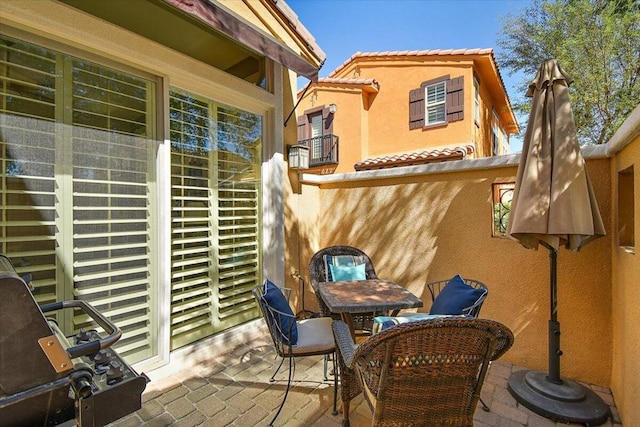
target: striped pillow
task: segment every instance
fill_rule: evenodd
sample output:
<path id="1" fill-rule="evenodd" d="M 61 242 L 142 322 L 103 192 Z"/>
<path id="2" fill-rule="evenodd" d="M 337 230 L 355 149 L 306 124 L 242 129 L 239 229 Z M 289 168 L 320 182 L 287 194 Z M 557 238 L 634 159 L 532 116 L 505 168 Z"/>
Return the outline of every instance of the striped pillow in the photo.
<path id="1" fill-rule="evenodd" d="M 407 313 L 407 314 L 394 317 L 384 316 L 380 316 L 374 317 L 374 321 L 372 331 L 373 334 L 376 334 L 395 325 L 412 322 L 423 320 L 434 319 L 446 317 L 455 317 L 448 315 L 435 315 L 424 313 Z"/>

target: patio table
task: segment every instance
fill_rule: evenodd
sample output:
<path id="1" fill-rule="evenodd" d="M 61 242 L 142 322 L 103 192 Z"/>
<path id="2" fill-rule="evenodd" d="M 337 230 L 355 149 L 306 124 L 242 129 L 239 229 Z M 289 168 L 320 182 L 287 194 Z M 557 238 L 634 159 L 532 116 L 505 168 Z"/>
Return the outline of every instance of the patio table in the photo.
<path id="1" fill-rule="evenodd" d="M 331 312 L 339 314 L 349 327 L 352 334 L 355 338 L 354 326 L 351 313 L 366 313 L 371 312 L 385 314 L 389 313 L 394 317 L 401 309 L 412 308 L 418 308 L 423 306 L 422 300 L 400 285 L 391 281 L 379 279 L 372 279 L 360 281 L 319 282 L 318 291 L 321 297 Z"/>

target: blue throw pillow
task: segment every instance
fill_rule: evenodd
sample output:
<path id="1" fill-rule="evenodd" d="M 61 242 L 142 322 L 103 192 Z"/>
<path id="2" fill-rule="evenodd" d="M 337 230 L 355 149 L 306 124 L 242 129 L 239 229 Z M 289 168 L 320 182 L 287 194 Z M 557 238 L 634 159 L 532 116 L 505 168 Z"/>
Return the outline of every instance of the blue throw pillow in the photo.
<path id="1" fill-rule="evenodd" d="M 297 324 L 293 313 L 286 298 L 279 287 L 274 284 L 269 280 L 265 280 L 263 295 L 264 299 L 270 307 L 281 312 L 291 316 L 291 317 L 282 315 L 278 313 L 273 313 L 277 324 L 282 332 L 283 341 L 288 344 L 296 345 L 298 340 L 298 335 Z"/>
<path id="2" fill-rule="evenodd" d="M 435 314 L 458 315 L 462 314 L 462 310 L 474 304 L 487 290 L 481 288 L 477 289 L 464 283 L 464 280 L 458 275 L 454 276 L 440 292 L 435 299 L 430 310 L 429 314 Z"/>
<path id="3" fill-rule="evenodd" d="M 366 280 L 365 264 L 362 264 L 353 266 L 333 265 L 329 265 L 332 277 L 332 281 L 357 281 Z"/>
<path id="4" fill-rule="evenodd" d="M 365 264 L 364 256 L 344 255 L 324 255 L 323 258 L 325 266 L 326 282 L 336 281 L 338 280 L 333 278 L 330 266 L 332 265 L 337 266 L 356 266 L 361 264 Z"/>

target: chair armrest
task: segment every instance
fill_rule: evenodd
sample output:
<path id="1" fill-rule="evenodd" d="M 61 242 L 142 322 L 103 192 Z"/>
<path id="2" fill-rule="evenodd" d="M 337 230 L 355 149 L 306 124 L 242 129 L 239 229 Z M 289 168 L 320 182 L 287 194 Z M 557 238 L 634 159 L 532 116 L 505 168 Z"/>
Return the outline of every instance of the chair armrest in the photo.
<path id="1" fill-rule="evenodd" d="M 504 325 L 499 324 L 496 328 L 495 334 L 497 338 L 497 344 L 493 354 L 490 356 L 490 360 L 492 361 L 496 360 L 506 353 L 512 346 L 514 342 L 514 336 L 512 332 L 509 328 Z"/>
<path id="2" fill-rule="evenodd" d="M 332 324 L 333 331 L 337 347 L 345 365 L 349 368 L 352 368 L 355 351 L 357 347 L 354 342 L 348 325 L 344 322 L 336 319 Z"/>

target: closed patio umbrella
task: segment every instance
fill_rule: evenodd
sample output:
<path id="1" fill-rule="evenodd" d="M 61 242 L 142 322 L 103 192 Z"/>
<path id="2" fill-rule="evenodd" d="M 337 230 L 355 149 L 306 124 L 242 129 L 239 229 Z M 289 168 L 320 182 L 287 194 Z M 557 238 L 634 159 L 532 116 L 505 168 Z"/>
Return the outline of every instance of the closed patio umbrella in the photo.
<path id="1" fill-rule="evenodd" d="M 535 78 L 530 85 L 526 96 L 533 97 L 530 115 L 523 143 L 523 148 L 517 174 L 507 233 L 527 248 L 536 249 L 541 245 L 548 249 L 550 256 L 549 373 L 523 370 L 511 375 L 508 388 L 518 402 L 540 415 L 559 421 L 598 425 L 604 423 L 609 415 L 608 406 L 592 391 L 574 381 L 560 377 L 560 325 L 557 318 L 557 251 L 562 246 L 575 252 L 591 240 L 605 235 L 604 227 L 578 142 L 568 91 L 572 78 L 565 73 L 556 60 L 552 59 L 542 63 Z"/>

